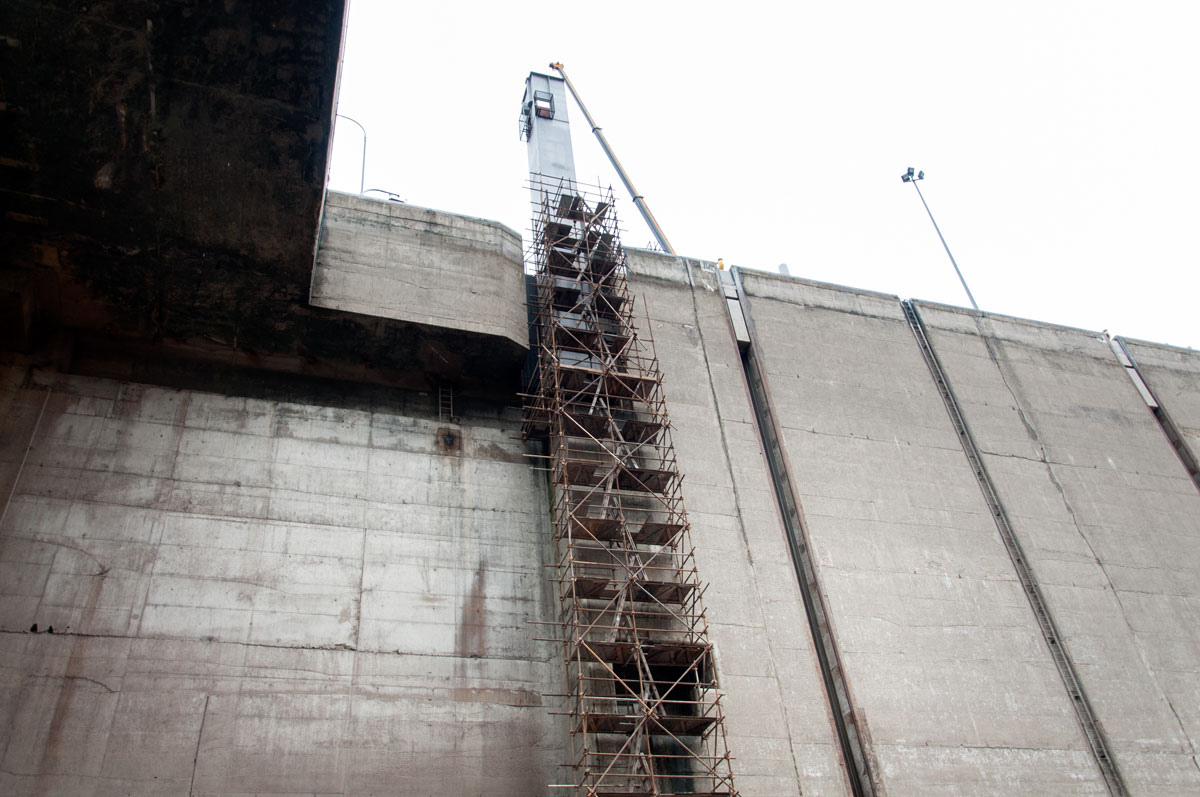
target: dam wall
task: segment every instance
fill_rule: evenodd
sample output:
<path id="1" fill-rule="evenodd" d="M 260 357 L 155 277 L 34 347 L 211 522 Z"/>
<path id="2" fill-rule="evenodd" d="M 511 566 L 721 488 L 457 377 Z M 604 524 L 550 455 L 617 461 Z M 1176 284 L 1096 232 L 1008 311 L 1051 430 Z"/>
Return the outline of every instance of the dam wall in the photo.
<path id="1" fill-rule="evenodd" d="M 487 405 L 461 405 L 454 420 L 439 418 L 430 395 L 265 383 L 251 397 L 93 378 L 10 364 L 3 368 L 4 503 L 0 540 L 0 728 L 4 728 L 0 790 L 7 794 L 537 793 L 555 778 L 563 730 L 542 695 L 559 691 L 560 668 L 553 646 L 537 641 L 529 620 L 550 612 L 543 567 L 548 531 L 544 480 L 529 467 L 515 411 Z"/>
<path id="2" fill-rule="evenodd" d="M 392 206 L 343 200 L 329 211 L 324 286 L 360 269 L 363 251 L 420 253 L 391 258 L 377 308 L 355 275 L 352 307 L 330 300 L 322 312 L 404 326 L 441 371 L 392 386 L 251 369 L 116 373 L 92 361 L 5 354 L 0 381 L 0 791 L 16 794 L 288 793 L 544 794 L 565 781 L 570 728 L 556 712 L 564 687 L 557 634 L 544 451 L 521 438 L 521 396 L 500 386 L 453 394 L 453 355 L 478 362 L 501 341 L 512 370 L 524 345 L 509 306 L 521 295 L 511 234 L 487 222 Z M 743 269 L 735 273 L 750 343 L 738 343 L 721 272 L 709 262 L 629 249 L 629 278 L 644 335 L 653 341 L 663 372 L 739 792 L 744 795 L 946 795 L 1111 793 L 1062 672 L 1062 649 L 1128 794 L 1200 792 L 1200 491 L 1103 334 L 966 310 Z M 1128 341 L 1143 376 L 1194 451 L 1200 424 L 1200 357 L 1193 351 Z M 493 313 L 482 327 L 405 293 L 404 280 L 433 280 L 443 242 L 448 264 L 440 292 L 492 268 Z M 1008 543 L 945 402 L 953 400 L 1017 541 Z M 1018 568 L 1031 572 L 1058 636 L 1050 636 Z M 917 317 L 949 391 L 944 396 L 913 329 Z M 463 254 L 465 234 L 483 236 L 487 257 Z"/>

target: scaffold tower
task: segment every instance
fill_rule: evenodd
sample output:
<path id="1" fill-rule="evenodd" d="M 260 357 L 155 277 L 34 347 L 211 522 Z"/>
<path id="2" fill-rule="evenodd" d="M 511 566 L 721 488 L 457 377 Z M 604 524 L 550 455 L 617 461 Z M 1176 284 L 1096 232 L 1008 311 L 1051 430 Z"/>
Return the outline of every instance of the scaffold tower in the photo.
<path id="1" fill-rule="evenodd" d="M 532 296 L 537 359 L 527 394 L 525 436 L 547 440 L 556 556 L 552 576 L 559 599 L 559 632 L 567 675 L 564 703 L 572 740 L 572 756 L 564 769 L 572 778 L 554 787 L 587 797 L 736 795 L 713 656 L 668 417 L 652 335 L 638 333 L 611 189 L 585 188 L 569 178 L 551 178 L 535 173 L 531 178 L 533 202 L 532 242 L 526 255 L 534 270 L 536 291 Z"/>

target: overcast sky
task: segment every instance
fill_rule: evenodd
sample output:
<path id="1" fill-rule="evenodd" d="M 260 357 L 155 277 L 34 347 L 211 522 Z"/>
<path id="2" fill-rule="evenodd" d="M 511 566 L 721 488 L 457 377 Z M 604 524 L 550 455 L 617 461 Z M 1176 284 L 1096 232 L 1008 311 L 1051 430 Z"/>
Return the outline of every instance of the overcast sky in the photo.
<path id="1" fill-rule="evenodd" d="M 363 123 L 368 133 L 365 186 L 394 192 L 411 204 L 493 219 L 525 234 L 529 223 L 526 145 L 518 140 L 517 120 L 526 74 L 560 60 L 676 249 L 685 255 L 773 271 L 786 262 L 792 275 L 957 305 L 969 304 L 915 191 L 899 177 L 909 165 L 925 171 L 924 193 L 981 309 L 1183 346 L 1200 347 L 1200 45 L 1200 2 L 946 2 L 698 3 L 614 2 L 573 4 L 435 3 L 353 0 L 338 111 Z M 334 190 L 358 191 L 363 139 L 357 126 L 338 120 L 330 182 Z M 621 185 L 574 104 L 569 109 L 579 179 Z M 651 237 L 626 194 L 618 192 L 625 245 L 646 247 Z"/>

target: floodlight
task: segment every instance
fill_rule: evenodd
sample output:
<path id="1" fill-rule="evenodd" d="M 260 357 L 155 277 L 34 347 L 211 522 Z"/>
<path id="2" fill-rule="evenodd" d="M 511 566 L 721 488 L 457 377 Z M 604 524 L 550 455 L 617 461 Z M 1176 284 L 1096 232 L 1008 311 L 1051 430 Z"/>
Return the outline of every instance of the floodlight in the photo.
<path id="1" fill-rule="evenodd" d="M 917 182 L 924 179 L 924 171 L 917 172 L 912 166 L 902 176 L 902 181 L 906 183 L 912 183 L 927 213 L 961 283 L 973 308 L 978 312 L 979 308 L 943 236 Z"/>

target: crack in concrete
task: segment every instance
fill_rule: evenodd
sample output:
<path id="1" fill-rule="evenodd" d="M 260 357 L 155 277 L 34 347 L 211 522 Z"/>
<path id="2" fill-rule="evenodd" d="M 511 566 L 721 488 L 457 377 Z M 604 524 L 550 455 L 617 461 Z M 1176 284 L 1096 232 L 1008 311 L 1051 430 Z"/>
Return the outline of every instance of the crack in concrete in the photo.
<path id="1" fill-rule="evenodd" d="M 229 645 L 248 648 L 294 651 L 347 652 L 377 655 L 402 655 L 408 657 L 425 657 L 437 659 L 462 658 L 458 653 L 435 653 L 394 649 L 358 649 L 344 643 L 333 643 L 321 645 L 278 644 L 219 639 L 215 637 L 155 636 L 101 633 L 63 632 L 55 631 L 53 635 L 41 634 L 36 635 L 64 638 L 111 639 L 150 642 L 158 641 Z M 547 662 L 558 658 L 551 656 L 532 660 L 528 655 L 489 655 L 480 658 L 484 660 L 526 662 L 533 660 Z M 34 636 L 26 629 L 19 630 L 0 628 L 0 634 Z"/>
<path id="2" fill-rule="evenodd" d="M 193 765 L 189 787 L 189 795 L 194 795 L 195 791 L 195 779 L 198 766 L 198 760 L 207 714 L 211 695 L 206 695 L 201 721 L 200 728 L 198 733 L 197 740 L 193 761 Z"/>
<path id="3" fill-rule="evenodd" d="M 874 437 L 865 434 L 843 433 L 820 431 L 814 428 L 804 428 L 779 424 L 784 432 L 798 432 L 820 436 L 844 439 L 860 440 L 881 443 L 894 446 L 900 444 L 912 446 L 925 450 L 945 451 L 959 453 L 962 448 L 955 446 L 941 446 L 909 440 L 899 440 L 894 437 L 890 439 L 883 437 Z"/>
<path id="4" fill-rule="evenodd" d="M 82 547 L 65 542 L 62 537 L 52 537 L 45 535 L 6 534 L 6 539 L 50 545 L 73 550 L 93 560 L 100 569 L 95 573 L 91 574 L 77 573 L 71 575 L 90 575 L 97 576 L 106 575 L 112 568 L 103 564 L 96 555 Z M 106 542 L 111 541 L 100 538 L 94 538 Z"/>
<path id="5" fill-rule="evenodd" d="M 342 651 L 356 651 L 356 649 L 343 643 L 319 645 L 289 645 L 251 642 L 234 640 L 223 640 L 213 637 L 155 636 L 67 631 L 55 631 L 52 636 L 65 638 L 110 639 L 142 641 L 173 641 L 233 645 L 245 647 L 287 650 Z M 0 628 L 0 634 L 19 635 L 32 635 L 30 631 Z M 386 654 L 398 652 L 387 650 L 366 650 L 357 652 Z M 407 653 L 403 655 L 439 655 L 437 654 L 411 654 Z"/>
<path id="6" fill-rule="evenodd" d="M 106 692 L 110 694 L 119 694 L 121 690 L 112 688 L 100 681 L 86 676 L 72 674 L 56 675 L 46 675 L 36 674 L 29 677 L 48 680 L 68 680 L 89 682 L 98 686 Z"/>

